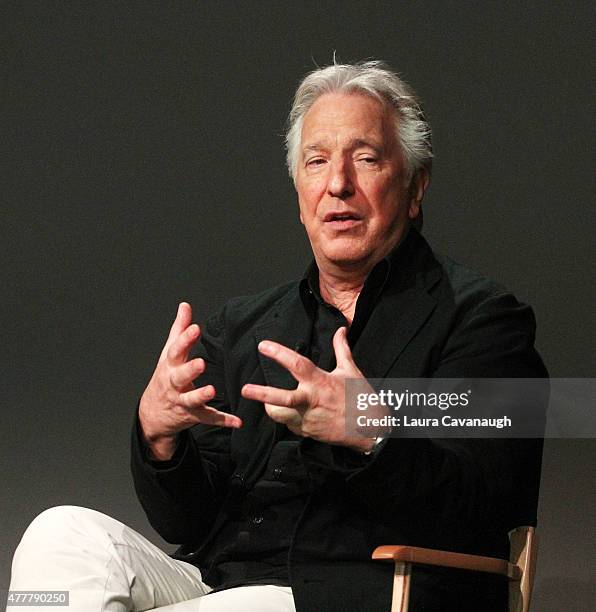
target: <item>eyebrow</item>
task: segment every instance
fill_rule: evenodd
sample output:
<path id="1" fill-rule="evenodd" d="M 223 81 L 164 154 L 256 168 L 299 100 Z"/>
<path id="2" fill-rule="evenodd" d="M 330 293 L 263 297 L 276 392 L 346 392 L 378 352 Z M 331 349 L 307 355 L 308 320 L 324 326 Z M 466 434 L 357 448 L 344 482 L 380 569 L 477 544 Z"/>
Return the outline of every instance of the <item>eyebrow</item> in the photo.
<path id="1" fill-rule="evenodd" d="M 368 147 L 372 149 L 380 155 L 383 151 L 383 147 L 376 144 L 365 139 L 361 138 L 356 138 L 349 142 L 349 149 L 356 149 L 362 147 Z M 309 152 L 316 151 L 325 151 L 329 148 L 321 141 L 316 142 L 312 143 L 305 146 L 302 151 L 303 155 Z"/>

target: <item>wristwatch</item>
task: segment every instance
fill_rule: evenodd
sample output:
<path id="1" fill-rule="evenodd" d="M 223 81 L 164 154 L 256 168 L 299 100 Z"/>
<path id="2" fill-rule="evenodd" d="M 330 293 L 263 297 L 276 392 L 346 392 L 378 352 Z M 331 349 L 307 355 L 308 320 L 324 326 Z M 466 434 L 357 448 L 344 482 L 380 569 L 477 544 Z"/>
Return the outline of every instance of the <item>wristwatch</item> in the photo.
<path id="1" fill-rule="evenodd" d="M 372 449 L 368 451 L 364 451 L 363 455 L 369 456 L 374 454 L 377 450 L 380 444 L 385 438 L 381 436 L 378 436 L 374 438 L 373 446 Z"/>

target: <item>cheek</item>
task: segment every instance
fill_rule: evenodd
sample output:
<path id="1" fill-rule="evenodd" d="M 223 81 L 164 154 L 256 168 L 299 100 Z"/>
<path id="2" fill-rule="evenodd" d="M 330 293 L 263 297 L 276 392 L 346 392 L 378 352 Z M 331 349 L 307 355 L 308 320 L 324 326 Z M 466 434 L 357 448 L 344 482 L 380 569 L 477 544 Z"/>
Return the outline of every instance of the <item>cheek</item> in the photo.
<path id="1" fill-rule="evenodd" d="M 302 223 L 304 223 L 314 216 L 315 216 L 318 204 L 321 198 L 319 190 L 314 186 L 305 187 L 301 188 L 299 192 L 298 197 L 300 212 L 300 219 Z"/>
<path id="2" fill-rule="evenodd" d="M 375 201 L 377 204 L 376 208 L 384 217 L 395 216 L 408 215 L 409 205 L 409 200 L 407 191 L 403 189 L 396 187 L 394 183 L 390 185 L 384 185 L 377 190 L 375 194 Z"/>
<path id="3" fill-rule="evenodd" d="M 396 179 L 381 173 L 371 172 L 366 175 L 359 177 L 359 190 L 370 202 L 381 203 L 395 195 L 397 188 Z"/>
<path id="4" fill-rule="evenodd" d="M 302 225 L 307 225 L 309 220 L 312 215 L 309 205 L 309 199 L 303 189 L 299 195 L 299 201 L 298 199 L 299 209 L 299 218 Z"/>

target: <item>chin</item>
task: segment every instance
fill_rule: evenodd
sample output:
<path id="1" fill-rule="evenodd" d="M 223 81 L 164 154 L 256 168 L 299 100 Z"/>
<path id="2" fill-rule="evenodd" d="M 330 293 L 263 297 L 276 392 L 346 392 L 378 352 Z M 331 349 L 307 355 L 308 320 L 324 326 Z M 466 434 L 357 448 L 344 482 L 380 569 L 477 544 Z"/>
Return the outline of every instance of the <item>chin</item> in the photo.
<path id="1" fill-rule="evenodd" d="M 332 251 L 324 252 L 325 259 L 336 266 L 345 267 L 353 267 L 361 265 L 369 260 L 372 254 L 368 251 L 344 248 L 345 249 L 333 249 Z"/>

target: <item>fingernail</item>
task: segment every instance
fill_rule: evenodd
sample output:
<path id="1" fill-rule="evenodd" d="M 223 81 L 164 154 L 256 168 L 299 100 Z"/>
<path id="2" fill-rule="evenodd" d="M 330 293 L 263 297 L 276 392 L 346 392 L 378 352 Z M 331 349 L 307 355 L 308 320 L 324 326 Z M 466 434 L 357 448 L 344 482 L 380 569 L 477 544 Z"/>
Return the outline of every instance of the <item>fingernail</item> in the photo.
<path id="1" fill-rule="evenodd" d="M 267 341 L 263 341 L 261 342 L 260 342 L 258 347 L 260 352 L 268 354 L 271 354 L 273 351 L 273 346 Z"/>

